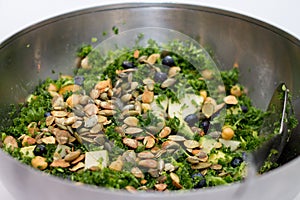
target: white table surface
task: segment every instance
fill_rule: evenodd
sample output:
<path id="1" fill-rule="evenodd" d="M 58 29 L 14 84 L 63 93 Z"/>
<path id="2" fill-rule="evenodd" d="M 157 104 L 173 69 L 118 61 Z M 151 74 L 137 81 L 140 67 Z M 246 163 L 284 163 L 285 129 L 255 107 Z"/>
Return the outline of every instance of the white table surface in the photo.
<path id="1" fill-rule="evenodd" d="M 0 18 L 1 22 L 0 35 L 0 43 L 10 36 L 27 27 L 33 24 L 57 15 L 67 12 L 74 11 L 79 9 L 92 7 L 97 5 L 101 5 L 122 2 L 129 2 L 123 0 L 63 0 L 28 0 L 24 1 L 20 0 L 0 0 Z M 300 5 L 300 0 L 218 0 L 184 0 L 185 3 L 195 3 L 206 6 L 210 6 L 241 13 L 264 21 L 278 27 L 300 39 L 300 27 L 299 23 L 300 15 L 299 9 Z M 5 188 L 0 179 L 0 200 L 14 200 Z M 180 0 L 167 1 L 153 0 L 143 0 L 147 2 L 179 2 Z M 296 200 L 300 200 L 300 194 L 294 199 Z M 130 2 L 137 2 L 140 0 L 132 0 Z"/>

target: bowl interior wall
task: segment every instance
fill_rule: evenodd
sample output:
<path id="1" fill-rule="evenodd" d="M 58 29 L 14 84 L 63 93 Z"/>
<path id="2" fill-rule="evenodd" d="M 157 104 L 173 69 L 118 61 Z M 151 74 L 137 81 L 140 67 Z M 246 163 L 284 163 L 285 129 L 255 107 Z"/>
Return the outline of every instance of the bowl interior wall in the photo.
<path id="1" fill-rule="evenodd" d="M 147 27 L 160 27 L 174 29 L 192 37 L 197 40 L 205 47 L 211 48 L 221 69 L 230 69 L 234 63 L 238 63 L 241 73 L 241 81 L 249 90 L 250 95 L 258 107 L 265 109 L 277 84 L 283 80 L 293 93 L 296 109 L 299 101 L 300 81 L 298 77 L 300 66 L 300 42 L 293 37 L 269 25 L 244 16 L 228 12 L 204 7 L 173 4 L 125 4 L 112 6 L 94 8 L 76 12 L 57 17 L 35 25 L 15 35 L 0 45 L 0 91 L 1 95 L 0 105 L 6 105 L 10 103 L 16 103 L 24 100 L 40 81 L 48 77 L 56 78 L 61 73 L 72 73 L 75 67 L 76 51 L 82 44 L 90 44 L 92 38 L 97 38 L 98 42 L 114 34 L 112 30 L 113 26 L 118 27 L 120 32 L 134 28 Z M 277 199 L 276 195 L 272 195 L 263 193 L 267 199 Z M 283 180 L 282 185 L 287 182 L 290 186 L 290 182 L 297 183 L 292 177 L 290 180 Z M 15 165 L 13 161 L 2 157 L 3 162 L 9 161 Z M 2 117 L 6 115 L 6 109 L 2 108 Z M 16 169 L 22 166 L 10 168 L 10 172 Z M 32 179 L 38 180 L 36 173 Z M 28 168 L 26 173 L 33 173 Z M 293 158 L 299 151 L 295 150 Z M 289 193 L 290 197 L 297 193 Z M 233 192 L 228 197 L 233 198 Z M 292 188 L 299 188 L 294 184 Z"/>

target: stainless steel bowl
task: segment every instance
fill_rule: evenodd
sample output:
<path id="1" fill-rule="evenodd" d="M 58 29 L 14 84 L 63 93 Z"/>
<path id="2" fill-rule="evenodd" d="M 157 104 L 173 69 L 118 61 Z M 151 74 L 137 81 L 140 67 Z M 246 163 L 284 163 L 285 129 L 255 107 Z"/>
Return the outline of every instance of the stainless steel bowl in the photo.
<path id="1" fill-rule="evenodd" d="M 231 12 L 198 6 L 174 4 L 141 4 L 123 4 L 93 8 L 70 13 L 50 19 L 30 27 L 18 33 L 7 40 L 0 45 L 0 91 L 1 119 L 7 117 L 7 104 L 21 101 L 37 85 L 39 80 L 48 77 L 57 77 L 57 72 L 70 73 L 73 69 L 76 49 L 84 43 L 90 43 L 92 37 L 96 37 L 100 41 L 113 34 L 112 27 L 117 26 L 121 32 L 132 28 L 149 27 L 160 27 L 174 29 L 199 40 L 202 45 L 211 47 L 215 54 L 215 58 L 222 69 L 231 68 L 234 63 L 238 63 L 241 70 L 241 81 L 249 88 L 249 92 L 256 105 L 264 109 L 267 105 L 274 89 L 280 81 L 286 82 L 294 96 L 294 105 L 299 119 L 299 101 L 300 81 L 298 77 L 300 70 L 300 42 L 292 36 L 272 26 L 257 20 Z M 70 199 L 74 200 L 79 199 L 158 199 L 218 199 L 274 199 L 293 199 L 300 190 L 300 176 L 298 172 L 300 164 L 300 160 L 297 156 L 299 152 L 297 148 L 299 140 L 299 130 L 296 130 L 281 159 L 283 166 L 256 178 L 240 183 L 194 191 L 160 193 L 150 192 L 140 192 L 134 194 L 122 191 L 116 191 L 88 186 L 79 186 L 67 181 L 46 175 L 20 163 L 0 150 L 0 176 L 7 188 L 16 199 Z M 107 36 L 103 36 L 103 31 L 108 32 Z"/>

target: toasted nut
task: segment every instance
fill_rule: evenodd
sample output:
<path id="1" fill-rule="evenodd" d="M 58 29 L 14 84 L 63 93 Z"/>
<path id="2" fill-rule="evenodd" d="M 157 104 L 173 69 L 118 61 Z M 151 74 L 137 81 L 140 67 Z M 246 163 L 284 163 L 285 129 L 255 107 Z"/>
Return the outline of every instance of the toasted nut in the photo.
<path id="1" fill-rule="evenodd" d="M 31 137 L 26 135 L 23 139 L 22 142 L 22 146 L 28 146 L 32 145 L 36 143 L 36 140 L 35 139 Z"/>
<path id="2" fill-rule="evenodd" d="M 192 169 L 198 169 L 199 170 L 208 168 L 213 164 L 206 162 L 201 162 L 197 164 L 191 166 Z"/>
<path id="3" fill-rule="evenodd" d="M 57 159 L 59 160 L 54 160 L 50 165 L 50 167 L 57 167 L 66 168 L 70 166 L 70 164 L 64 160 L 62 159 Z"/>
<path id="4" fill-rule="evenodd" d="M 233 138 L 234 134 L 234 130 L 231 128 L 226 126 L 226 127 L 223 128 L 222 131 L 221 137 L 226 140 L 231 140 Z"/>
<path id="5" fill-rule="evenodd" d="M 143 145 L 144 144 L 146 148 L 152 148 L 155 144 L 155 139 L 154 138 L 150 136 L 146 136 L 143 141 Z"/>
<path id="6" fill-rule="evenodd" d="M 204 115 L 208 118 L 212 116 L 214 114 L 215 110 L 215 106 L 214 104 L 209 102 L 205 102 L 202 107 L 202 111 Z"/>
<path id="7" fill-rule="evenodd" d="M 81 169 L 85 167 L 85 166 L 83 162 L 80 162 L 78 163 L 69 170 L 73 172 L 80 170 L 78 169 Z"/>
<path id="8" fill-rule="evenodd" d="M 81 67 L 84 69 L 91 69 L 92 68 L 90 64 L 88 62 L 88 57 L 86 57 L 82 59 L 81 62 Z"/>
<path id="9" fill-rule="evenodd" d="M 55 137 L 51 136 L 47 136 L 49 137 L 42 138 L 41 141 L 46 144 L 55 144 L 56 142 Z"/>
<path id="10" fill-rule="evenodd" d="M 208 69 L 204 69 L 206 70 L 203 70 L 201 74 L 202 74 L 202 76 L 205 80 L 209 80 L 212 79 L 213 75 L 213 71 Z"/>
<path id="11" fill-rule="evenodd" d="M 139 50 L 135 50 L 133 56 L 133 57 L 137 59 L 139 56 Z"/>
<path id="12" fill-rule="evenodd" d="M 230 93 L 235 96 L 238 97 L 239 97 L 243 94 L 241 89 L 239 85 L 235 85 L 230 89 Z"/>
<path id="13" fill-rule="evenodd" d="M 127 191 L 132 193 L 137 191 L 137 189 L 132 186 L 129 185 L 124 188 L 127 190 Z"/>
<path id="14" fill-rule="evenodd" d="M 47 90 L 48 92 L 52 91 L 50 92 L 57 92 L 58 90 L 58 88 L 55 84 L 51 83 L 50 83 Z"/>
<path id="15" fill-rule="evenodd" d="M 37 157 L 34 157 L 31 161 L 32 166 L 37 169 L 43 170 L 47 168 L 48 167 L 48 163 L 46 162 L 46 158 L 39 156 L 35 156 Z"/>
<path id="16" fill-rule="evenodd" d="M 173 77 L 181 71 L 181 68 L 176 66 L 172 67 L 171 67 L 168 72 L 168 76 L 170 77 Z"/>
<path id="17" fill-rule="evenodd" d="M 71 152 L 65 156 L 64 160 L 67 162 L 71 162 L 80 156 L 81 152 L 81 150 L 79 149 L 73 152 Z"/>
<path id="18" fill-rule="evenodd" d="M 111 80 L 110 79 L 106 79 L 108 80 L 101 81 L 96 84 L 95 89 L 102 90 L 106 88 L 112 88 Z"/>
<path id="19" fill-rule="evenodd" d="M 219 164 L 213 164 L 210 168 L 214 170 L 221 170 L 223 166 Z"/>
<path id="20" fill-rule="evenodd" d="M 172 172 L 171 171 L 170 176 L 172 180 L 173 185 L 179 189 L 183 188 L 182 187 L 181 183 L 180 185 L 180 180 L 178 175 Z"/>
<path id="21" fill-rule="evenodd" d="M 160 139 L 161 138 L 164 138 L 170 135 L 171 131 L 171 128 L 166 126 L 166 127 L 163 128 L 159 134 Z"/>
<path id="22" fill-rule="evenodd" d="M 67 85 L 63 87 L 59 90 L 59 94 L 63 94 L 67 92 L 71 92 L 75 93 L 75 92 L 80 90 L 82 88 L 78 85 Z"/>
<path id="23" fill-rule="evenodd" d="M 133 126 L 134 127 L 138 125 L 139 120 L 135 117 L 130 116 L 124 119 L 124 123 L 128 125 L 129 126 Z"/>
<path id="24" fill-rule="evenodd" d="M 128 146 L 134 149 L 136 149 L 138 146 L 138 141 L 135 139 L 127 138 L 123 138 L 123 143 Z"/>
<path id="25" fill-rule="evenodd" d="M 151 91 L 144 91 L 144 93 L 142 95 L 142 102 L 145 103 L 151 103 L 153 101 L 154 97 L 154 93 Z"/>
<path id="26" fill-rule="evenodd" d="M 153 64 L 158 60 L 156 59 L 160 58 L 160 54 L 154 54 L 150 55 L 147 59 L 147 63 L 152 64 Z"/>
<path id="27" fill-rule="evenodd" d="M 144 178 L 144 174 L 143 173 L 138 167 L 135 167 L 131 169 L 131 173 L 137 178 L 142 178 L 143 179 Z"/>
<path id="28" fill-rule="evenodd" d="M 115 160 L 117 161 L 113 161 L 109 166 L 109 170 L 110 169 L 117 171 L 121 171 L 123 166 L 123 162 L 120 160 Z"/>
<path id="29" fill-rule="evenodd" d="M 139 161 L 139 164 L 138 162 L 139 166 L 140 166 L 148 168 L 157 168 L 158 164 L 159 163 L 155 160 L 151 159 L 146 159 Z"/>
<path id="30" fill-rule="evenodd" d="M 13 136 L 9 136 L 5 137 L 5 138 L 3 142 L 6 146 L 7 148 L 11 148 L 13 150 L 14 148 L 18 148 L 18 144 L 16 140 Z"/>
<path id="31" fill-rule="evenodd" d="M 238 104 L 238 101 L 236 97 L 232 95 L 229 95 L 224 98 L 224 102 L 227 104 L 234 105 Z"/>
<path id="32" fill-rule="evenodd" d="M 81 154 L 80 156 L 71 162 L 72 165 L 76 164 L 80 162 L 85 158 L 85 154 Z"/>
<path id="33" fill-rule="evenodd" d="M 155 186 L 156 190 L 160 191 L 164 191 L 167 187 L 167 184 L 161 183 L 153 185 Z"/>

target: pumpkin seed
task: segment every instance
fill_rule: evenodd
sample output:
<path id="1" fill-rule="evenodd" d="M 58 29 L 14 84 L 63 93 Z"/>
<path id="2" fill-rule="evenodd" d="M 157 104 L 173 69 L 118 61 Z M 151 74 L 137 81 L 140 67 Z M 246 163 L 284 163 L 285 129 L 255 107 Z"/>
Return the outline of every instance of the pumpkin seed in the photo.
<path id="1" fill-rule="evenodd" d="M 123 162 L 120 160 L 115 160 L 117 161 L 113 161 L 109 166 L 109 169 L 117 171 L 121 171 L 123 167 Z"/>
<path id="2" fill-rule="evenodd" d="M 181 68 L 176 66 L 172 67 L 171 66 L 168 72 L 168 77 L 171 77 L 169 78 L 176 76 L 178 73 L 179 72 L 181 71 Z"/>
<path id="3" fill-rule="evenodd" d="M 136 134 L 144 132 L 143 131 L 143 129 L 136 127 L 129 127 L 125 129 L 125 133 L 128 134 L 132 135 L 130 134 Z"/>
<path id="4" fill-rule="evenodd" d="M 205 162 L 204 162 L 200 162 L 194 165 L 191 165 L 191 168 L 194 169 L 200 170 L 208 168 L 213 164 Z"/>
<path id="5" fill-rule="evenodd" d="M 139 167 L 140 166 L 148 168 L 157 168 L 158 164 L 156 160 L 150 159 L 145 159 L 138 162 Z"/>
<path id="6" fill-rule="evenodd" d="M 124 119 L 124 123 L 128 125 L 129 126 L 131 126 L 136 127 L 138 124 L 139 120 L 135 117 L 132 117 L 130 116 Z"/>
<path id="7" fill-rule="evenodd" d="M 165 163 L 165 166 L 164 170 L 167 171 L 172 172 L 176 170 L 176 168 L 173 164 L 169 163 Z"/>
<path id="8" fill-rule="evenodd" d="M 52 116 L 60 118 L 65 117 L 68 115 L 68 112 L 64 111 L 58 111 L 54 110 L 56 111 L 51 111 Z"/>
<path id="9" fill-rule="evenodd" d="M 183 136 L 175 135 L 169 135 L 168 139 L 172 141 L 179 142 L 185 141 L 186 140 Z"/>
<path id="10" fill-rule="evenodd" d="M 154 154 L 150 153 L 152 152 L 146 151 L 145 151 L 138 153 L 137 156 L 142 159 L 150 159 L 155 157 Z"/>
<path id="11" fill-rule="evenodd" d="M 79 170 L 80 169 L 84 168 L 85 166 L 83 162 L 80 162 L 76 164 L 76 165 L 69 169 L 70 171 L 75 172 Z"/>
<path id="12" fill-rule="evenodd" d="M 126 94 L 121 97 L 121 101 L 125 103 L 130 101 L 132 97 L 132 94 Z"/>
<path id="13" fill-rule="evenodd" d="M 160 54 L 151 54 L 147 59 L 146 61 L 147 63 L 152 65 L 156 63 L 157 59 L 160 58 Z"/>
<path id="14" fill-rule="evenodd" d="M 92 116 L 87 118 L 84 122 L 84 127 L 88 128 L 92 128 L 93 127 L 98 123 L 98 119 L 97 115 L 92 115 Z"/>
<path id="15" fill-rule="evenodd" d="M 88 116 L 91 116 L 96 115 L 99 109 L 98 108 L 95 104 L 90 103 L 86 105 L 83 110 Z"/>
<path id="16" fill-rule="evenodd" d="M 156 190 L 160 191 L 164 191 L 167 187 L 168 185 L 164 183 L 158 183 L 160 184 L 156 184 L 153 186 L 157 189 Z"/>
<path id="17" fill-rule="evenodd" d="M 55 144 L 56 142 L 55 138 L 53 136 L 49 136 L 49 137 L 42 138 L 41 141 L 46 144 Z"/>
<path id="18" fill-rule="evenodd" d="M 215 107 L 213 103 L 209 102 L 205 102 L 202 107 L 202 113 L 206 116 L 204 117 L 209 118 L 213 115 L 215 111 Z"/>
<path id="19" fill-rule="evenodd" d="M 134 149 L 136 149 L 138 146 L 138 141 L 134 139 L 128 138 L 123 138 L 123 143 L 128 146 Z"/>
<path id="20" fill-rule="evenodd" d="M 57 159 L 59 160 L 55 160 L 49 165 L 52 167 L 57 167 L 66 168 L 70 167 L 70 166 L 69 162 L 68 162 L 63 159 Z"/>
<path id="21" fill-rule="evenodd" d="M 18 144 L 16 139 L 12 136 L 6 136 L 3 142 L 6 146 L 7 148 L 11 148 L 13 150 L 14 148 L 18 148 Z"/>
<path id="22" fill-rule="evenodd" d="M 188 158 L 187 156 L 187 161 L 192 164 L 197 164 L 201 161 L 200 160 L 198 157 L 194 156 L 189 156 Z"/>
<path id="23" fill-rule="evenodd" d="M 166 126 L 166 127 L 163 128 L 159 134 L 160 139 L 161 138 L 165 138 L 165 137 L 169 136 L 169 135 L 171 132 L 171 128 Z"/>
<path id="24" fill-rule="evenodd" d="M 142 171 L 137 167 L 133 167 L 131 170 L 131 173 L 137 178 L 142 178 L 143 180 L 144 176 L 144 175 Z"/>
<path id="25" fill-rule="evenodd" d="M 232 95 L 227 95 L 229 96 L 224 97 L 224 102 L 227 104 L 234 105 L 238 104 L 238 101 L 236 97 Z"/>
<path id="26" fill-rule="evenodd" d="M 80 156 L 81 152 L 81 150 L 77 150 L 73 152 L 71 152 L 65 156 L 64 160 L 67 162 L 72 162 L 73 161 Z"/>
<path id="27" fill-rule="evenodd" d="M 149 149 L 153 147 L 155 144 L 155 139 L 154 138 L 150 136 L 146 136 L 143 141 L 143 143 L 145 146 L 145 148 Z"/>
<path id="28" fill-rule="evenodd" d="M 152 102 L 154 98 L 154 93 L 151 91 L 146 90 L 146 92 L 145 90 L 142 96 L 142 102 L 144 103 L 148 103 L 148 104 Z"/>
<path id="29" fill-rule="evenodd" d="M 167 88 L 175 84 L 177 80 L 174 78 L 170 78 L 166 79 L 161 85 L 161 88 Z"/>
<path id="30" fill-rule="evenodd" d="M 199 147 L 199 142 L 194 140 L 185 140 L 183 144 L 184 144 L 184 146 L 191 149 Z"/>

